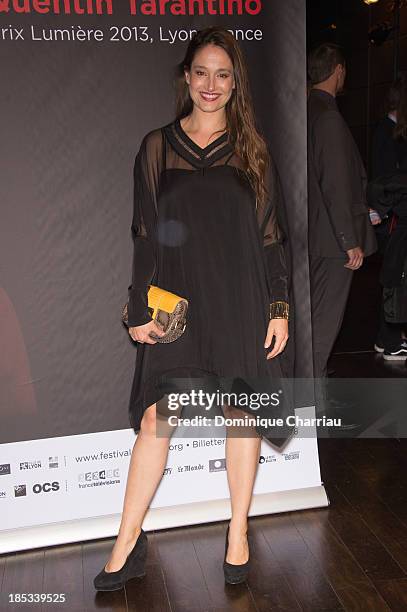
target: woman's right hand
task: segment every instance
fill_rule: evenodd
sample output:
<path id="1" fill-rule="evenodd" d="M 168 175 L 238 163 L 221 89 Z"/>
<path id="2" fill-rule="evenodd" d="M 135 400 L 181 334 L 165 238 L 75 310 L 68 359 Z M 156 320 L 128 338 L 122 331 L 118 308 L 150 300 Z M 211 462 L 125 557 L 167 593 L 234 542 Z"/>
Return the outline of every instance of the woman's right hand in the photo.
<path id="1" fill-rule="evenodd" d="M 158 336 L 162 336 L 166 333 L 156 324 L 157 323 L 153 320 L 143 325 L 130 327 L 128 329 L 130 335 L 133 340 L 141 343 L 156 344 L 158 340 L 155 340 L 149 335 L 151 331 Z"/>

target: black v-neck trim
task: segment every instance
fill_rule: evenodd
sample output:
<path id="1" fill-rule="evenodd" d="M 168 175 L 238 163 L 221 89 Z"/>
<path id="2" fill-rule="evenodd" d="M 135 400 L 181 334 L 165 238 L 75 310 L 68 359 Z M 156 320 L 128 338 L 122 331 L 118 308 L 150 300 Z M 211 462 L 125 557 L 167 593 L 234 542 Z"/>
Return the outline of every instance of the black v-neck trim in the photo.
<path id="1" fill-rule="evenodd" d="M 233 153 L 234 149 L 229 142 L 229 136 L 227 132 L 223 134 L 203 148 L 198 145 L 188 136 L 181 126 L 179 119 L 177 119 L 163 128 L 169 141 L 178 154 L 188 161 L 192 165 L 198 168 L 201 168 L 209 166 L 229 153 Z"/>
<path id="2" fill-rule="evenodd" d="M 226 131 L 217 138 L 211 142 L 205 147 L 200 147 L 195 141 L 191 139 L 182 127 L 179 119 L 175 119 L 175 128 L 182 139 L 186 141 L 188 145 L 192 147 L 196 152 L 202 156 L 204 156 L 213 148 L 218 145 L 228 140 L 228 134 Z"/>

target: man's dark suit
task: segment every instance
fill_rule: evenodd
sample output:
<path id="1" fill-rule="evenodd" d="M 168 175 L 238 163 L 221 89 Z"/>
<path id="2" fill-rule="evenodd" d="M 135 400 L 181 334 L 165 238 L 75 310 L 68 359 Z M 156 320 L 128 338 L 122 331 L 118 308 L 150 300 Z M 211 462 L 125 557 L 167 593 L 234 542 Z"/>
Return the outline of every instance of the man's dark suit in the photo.
<path id="1" fill-rule="evenodd" d="M 346 251 L 359 246 L 367 257 L 377 249 L 374 231 L 369 218 L 366 200 L 366 172 L 357 147 L 349 129 L 339 111 L 334 97 L 325 91 L 312 89 L 309 95 L 308 108 L 308 181 L 309 237 L 314 366 L 314 377 L 325 378 L 328 359 L 341 326 L 352 279 L 353 271 L 343 266 L 349 260 Z"/>

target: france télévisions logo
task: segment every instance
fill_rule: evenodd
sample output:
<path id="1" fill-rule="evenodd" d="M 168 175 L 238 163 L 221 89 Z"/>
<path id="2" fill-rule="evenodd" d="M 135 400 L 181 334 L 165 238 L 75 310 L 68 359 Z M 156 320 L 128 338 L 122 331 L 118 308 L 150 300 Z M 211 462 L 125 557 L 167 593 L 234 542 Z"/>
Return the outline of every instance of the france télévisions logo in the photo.
<path id="1" fill-rule="evenodd" d="M 78 474 L 78 481 L 81 482 L 104 481 L 111 479 L 120 477 L 120 472 L 119 468 L 113 468 L 111 469 L 105 469 L 97 470 L 89 472 L 81 473 Z"/>
<path id="2" fill-rule="evenodd" d="M 26 496 L 27 494 L 26 484 L 22 484 L 14 486 L 14 495 L 15 497 L 19 497 Z"/>
<path id="3" fill-rule="evenodd" d="M 4 464 L 0 464 L 0 475 L 6 475 L 11 473 L 11 465 L 10 463 L 6 463 Z"/>

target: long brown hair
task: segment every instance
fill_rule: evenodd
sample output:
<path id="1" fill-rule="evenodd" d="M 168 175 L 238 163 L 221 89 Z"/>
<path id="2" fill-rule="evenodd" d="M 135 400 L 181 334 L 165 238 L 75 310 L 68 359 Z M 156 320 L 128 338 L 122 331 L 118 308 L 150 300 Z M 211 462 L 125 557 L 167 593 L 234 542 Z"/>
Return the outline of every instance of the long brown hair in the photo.
<path id="1" fill-rule="evenodd" d="M 190 71 L 194 57 L 198 50 L 209 44 L 214 44 L 224 49 L 229 56 L 233 65 L 235 84 L 231 97 L 226 105 L 226 128 L 229 134 L 229 138 L 237 154 L 243 161 L 249 180 L 256 195 L 256 202 L 264 202 L 267 196 L 266 187 L 266 173 L 270 160 L 266 141 L 256 128 L 254 109 L 249 84 L 247 65 L 241 50 L 233 35 L 227 30 L 218 26 L 211 26 L 196 32 L 191 39 L 184 58 L 177 66 L 176 81 L 176 117 L 180 119 L 190 114 L 193 108 L 193 102 L 189 94 L 188 86 L 185 80 L 184 70 Z"/>

